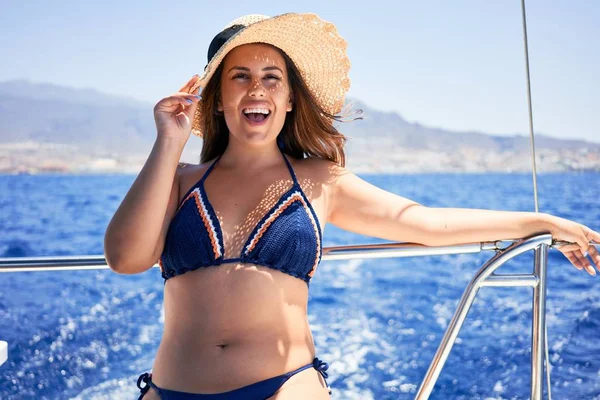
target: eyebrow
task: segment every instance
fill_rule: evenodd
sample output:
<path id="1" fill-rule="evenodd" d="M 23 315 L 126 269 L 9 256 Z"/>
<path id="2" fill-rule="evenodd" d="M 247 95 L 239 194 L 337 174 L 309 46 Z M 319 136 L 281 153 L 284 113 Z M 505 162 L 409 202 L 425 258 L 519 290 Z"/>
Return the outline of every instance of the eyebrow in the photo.
<path id="1" fill-rule="evenodd" d="M 233 66 L 228 72 L 228 73 L 235 69 L 237 70 L 250 71 L 250 68 L 239 66 Z M 279 67 L 275 66 L 270 66 L 262 69 L 262 71 L 278 70 L 279 71 L 283 74 L 283 72 Z"/>

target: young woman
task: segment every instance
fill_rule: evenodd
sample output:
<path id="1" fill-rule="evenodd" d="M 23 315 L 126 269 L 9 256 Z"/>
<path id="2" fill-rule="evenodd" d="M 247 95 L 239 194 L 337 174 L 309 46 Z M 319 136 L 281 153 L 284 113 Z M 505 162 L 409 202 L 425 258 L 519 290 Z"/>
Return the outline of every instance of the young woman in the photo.
<path id="1" fill-rule="evenodd" d="M 369 184 L 344 168 L 344 136 L 332 125 L 339 117 L 349 83 L 346 44 L 332 25 L 311 14 L 286 14 L 271 18 L 256 15 L 239 18 L 214 38 L 209 49 L 208 64 L 202 77 L 195 76 L 176 93 L 157 102 L 154 112 L 158 136 L 149 158 L 109 224 L 105 238 L 106 261 L 115 272 L 129 274 L 146 271 L 158 260 L 164 280 L 165 328 L 151 374 L 142 374 L 137 382 L 143 399 L 329 399 L 327 364 L 317 358 L 307 317 L 308 288 L 322 255 L 322 229 L 327 222 L 353 232 L 391 240 L 444 245 L 523 237 L 548 231 L 554 238 L 572 243 L 560 249 L 577 269 L 596 274 L 587 253 L 599 264 L 600 256 L 589 240 L 600 242 L 599 234 L 578 223 L 545 214 L 483 210 L 429 208 Z M 178 164 L 191 131 L 204 139 L 199 165 Z M 203 85 L 202 98 L 194 93 Z"/>

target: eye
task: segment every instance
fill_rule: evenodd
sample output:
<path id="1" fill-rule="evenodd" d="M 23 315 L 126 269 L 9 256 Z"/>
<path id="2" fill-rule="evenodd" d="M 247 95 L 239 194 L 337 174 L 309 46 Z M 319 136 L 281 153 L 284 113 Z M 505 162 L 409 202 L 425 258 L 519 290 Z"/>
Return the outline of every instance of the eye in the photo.
<path id="1" fill-rule="evenodd" d="M 244 73 L 238 73 L 233 76 L 232 79 L 236 79 L 240 78 L 245 79 L 249 79 L 249 75 Z M 277 80 L 281 80 L 282 78 L 278 76 L 273 74 L 269 74 L 264 77 L 264 79 L 270 80 L 272 79 Z"/>

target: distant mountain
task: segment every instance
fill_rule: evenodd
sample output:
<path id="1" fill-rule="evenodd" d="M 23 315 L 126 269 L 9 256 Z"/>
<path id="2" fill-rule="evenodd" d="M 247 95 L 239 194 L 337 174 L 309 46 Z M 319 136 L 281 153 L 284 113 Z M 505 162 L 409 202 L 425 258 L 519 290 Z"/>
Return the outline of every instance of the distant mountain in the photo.
<path id="1" fill-rule="evenodd" d="M 458 150 L 463 147 L 485 149 L 497 152 L 510 151 L 529 151 L 530 142 L 529 134 L 495 135 L 472 131 L 452 131 L 444 129 L 428 127 L 418 123 L 409 123 L 395 112 L 381 112 L 372 109 L 359 100 L 350 99 L 354 104 L 353 108 L 364 110 L 363 120 L 356 123 L 340 124 L 339 129 L 349 136 L 354 138 L 372 141 L 374 138 L 383 139 L 385 143 L 392 142 L 396 146 L 412 149 L 428 150 L 445 152 Z M 536 149 L 550 149 L 557 150 L 589 148 L 594 149 L 600 149 L 600 143 L 594 143 L 581 140 L 572 140 L 555 138 L 536 132 L 535 137 Z"/>
<path id="2" fill-rule="evenodd" d="M 29 141 L 44 143 L 55 143 L 77 145 L 84 151 L 105 151 L 121 153 L 136 152 L 149 149 L 155 137 L 155 128 L 152 111 L 153 105 L 130 99 L 104 94 L 92 89 L 75 89 L 49 84 L 35 84 L 23 81 L 0 82 L 0 143 L 22 142 Z"/>
<path id="3" fill-rule="evenodd" d="M 76 146 L 80 152 L 99 157 L 148 154 L 156 136 L 153 114 L 153 104 L 106 94 L 90 89 L 78 89 L 43 83 L 33 83 L 22 80 L 0 82 L 0 144 L 32 143 Z M 356 161 L 353 165 L 370 170 L 390 170 L 386 160 L 393 162 L 393 171 L 409 169 L 427 170 L 480 170 L 513 169 L 510 164 L 529 151 L 529 136 L 524 134 L 515 134 L 510 136 L 490 135 L 481 132 L 467 131 L 456 132 L 409 122 L 396 113 L 376 111 L 357 99 L 349 99 L 355 109 L 363 109 L 362 120 L 339 124 L 337 128 L 349 138 L 347 145 L 349 159 Z M 577 140 L 564 140 L 536 133 L 536 149 L 548 159 L 560 163 L 565 152 L 575 153 L 583 150 L 600 154 L 600 144 Z M 202 140 L 191 138 L 186 148 L 193 162 L 197 162 Z M 570 160 L 567 168 L 572 168 L 575 161 Z M 499 153 L 505 156 L 498 158 Z"/>

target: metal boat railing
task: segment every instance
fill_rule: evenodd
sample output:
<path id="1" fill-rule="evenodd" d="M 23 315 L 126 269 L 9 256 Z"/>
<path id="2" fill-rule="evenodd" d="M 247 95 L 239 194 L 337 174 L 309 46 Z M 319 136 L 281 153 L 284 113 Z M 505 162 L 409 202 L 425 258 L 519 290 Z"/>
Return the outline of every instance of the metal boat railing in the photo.
<path id="1" fill-rule="evenodd" d="M 428 399 L 453 346 L 469 310 L 480 287 L 533 287 L 531 375 L 531 400 L 541 400 L 542 394 L 543 363 L 546 307 L 546 276 L 548 248 L 553 244 L 551 234 L 542 234 L 517 241 L 513 240 L 446 246 L 431 247 L 409 243 L 399 243 L 329 247 L 323 248 L 323 260 L 333 260 L 377 258 L 397 258 L 474 253 L 493 250 L 496 254 L 479 269 L 464 291 L 453 317 L 445 333 L 415 398 L 419 400 Z M 0 258 L 0 272 L 73 270 L 90 269 L 109 269 L 104 256 L 76 256 L 67 257 Z M 534 266 L 532 274 L 508 274 L 500 275 L 493 273 L 509 260 L 529 250 L 534 250 Z M 7 358 L 7 349 L 6 342 L 0 342 L 0 366 Z"/>

